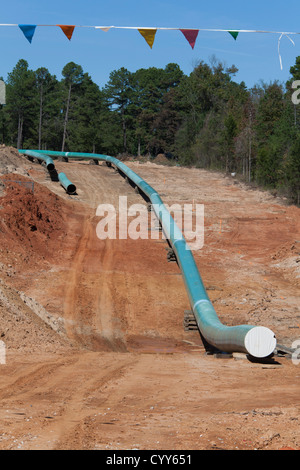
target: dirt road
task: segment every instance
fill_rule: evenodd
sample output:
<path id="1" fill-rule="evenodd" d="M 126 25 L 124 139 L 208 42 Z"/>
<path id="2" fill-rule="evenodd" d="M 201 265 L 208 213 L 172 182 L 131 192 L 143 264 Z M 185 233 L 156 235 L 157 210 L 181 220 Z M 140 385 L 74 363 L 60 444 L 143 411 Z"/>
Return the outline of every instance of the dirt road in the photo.
<path id="1" fill-rule="evenodd" d="M 77 188 L 77 196 L 68 196 L 57 182 L 50 180 L 44 168 L 34 163 L 27 164 L 27 175 L 14 175 L 14 179 L 35 181 L 34 194 L 18 185 L 7 186 L 1 201 L 0 298 L 1 337 L 6 347 L 6 364 L 0 364 L 0 390 L 1 412 L 0 449 L 264 449 L 299 448 L 299 388 L 300 368 L 286 357 L 277 357 L 268 363 L 255 363 L 240 355 L 224 359 L 206 355 L 198 332 L 183 330 L 183 311 L 190 308 L 177 263 L 167 263 L 165 240 L 98 240 L 96 233 L 98 204 L 107 203 L 118 206 L 120 196 L 128 196 L 128 204 L 144 202 L 114 169 L 77 162 L 64 163 L 56 162 L 57 171 L 64 171 Z M 299 210 L 262 191 L 251 190 L 234 179 L 224 178 L 221 174 L 194 169 L 128 162 L 131 167 L 159 192 L 166 203 L 205 204 L 205 244 L 194 255 L 210 297 L 221 320 L 228 325 L 248 323 L 266 326 L 274 331 L 279 342 L 289 346 L 300 337 L 299 287 L 300 281 L 300 225 Z"/>

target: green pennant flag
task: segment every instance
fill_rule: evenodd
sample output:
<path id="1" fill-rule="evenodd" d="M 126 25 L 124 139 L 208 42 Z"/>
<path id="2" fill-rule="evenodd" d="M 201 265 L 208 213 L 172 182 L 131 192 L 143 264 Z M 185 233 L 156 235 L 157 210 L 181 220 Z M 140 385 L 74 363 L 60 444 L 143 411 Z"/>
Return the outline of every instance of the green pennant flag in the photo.
<path id="1" fill-rule="evenodd" d="M 239 32 L 237 31 L 228 31 L 231 36 L 236 40 L 238 36 Z"/>

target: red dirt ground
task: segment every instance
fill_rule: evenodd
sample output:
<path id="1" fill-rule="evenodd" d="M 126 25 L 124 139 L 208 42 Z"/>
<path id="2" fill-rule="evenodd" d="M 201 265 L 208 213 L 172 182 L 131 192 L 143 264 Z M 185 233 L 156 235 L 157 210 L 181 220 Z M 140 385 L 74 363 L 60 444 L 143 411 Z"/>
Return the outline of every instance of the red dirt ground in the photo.
<path id="1" fill-rule="evenodd" d="M 242 355 L 221 359 L 206 354 L 197 331 L 185 332 L 183 326 L 184 310 L 189 309 L 188 300 L 177 263 L 167 263 L 165 240 L 99 240 L 96 235 L 98 203 L 110 203 L 118 207 L 118 196 L 128 195 L 128 205 L 144 202 L 117 172 L 102 165 L 96 166 L 81 162 L 55 163 L 58 171 L 64 171 L 77 188 L 77 196 L 68 196 L 58 182 L 51 180 L 44 167 L 19 156 L 14 149 L 2 148 L 0 152 L 0 162 L 14 162 L 14 172 L 0 177 L 3 183 L 0 209 L 0 336 L 6 347 L 5 364 L 0 364 L 0 392 L 1 410 L 0 449 L 172 449 L 176 450 L 229 449 L 299 449 L 300 369 L 287 357 L 276 357 L 267 363 L 252 362 Z M 125 162 L 158 191 L 166 203 L 197 203 L 205 205 L 205 246 L 194 254 L 209 295 L 221 320 L 228 325 L 247 323 L 267 326 L 275 332 L 279 343 L 290 347 L 300 336 L 299 288 L 300 282 L 300 210 L 262 191 L 250 189 L 236 180 L 208 171 L 133 162 Z M 34 182 L 33 191 L 20 183 L 25 181 Z"/>

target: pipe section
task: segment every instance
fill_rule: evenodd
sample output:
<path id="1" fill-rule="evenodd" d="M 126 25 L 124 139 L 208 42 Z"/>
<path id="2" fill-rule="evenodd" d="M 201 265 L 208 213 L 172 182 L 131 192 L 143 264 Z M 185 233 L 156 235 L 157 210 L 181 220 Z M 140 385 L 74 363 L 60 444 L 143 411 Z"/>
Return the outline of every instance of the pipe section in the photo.
<path id="1" fill-rule="evenodd" d="M 31 157 L 35 158 L 43 162 L 45 162 L 47 168 L 49 172 L 54 170 L 55 168 L 54 162 L 50 156 L 46 154 L 45 155 L 37 151 L 27 150 L 21 151 L 23 150 L 20 150 L 18 151 L 30 157 Z"/>
<path id="2" fill-rule="evenodd" d="M 76 186 L 71 182 L 69 180 L 64 173 L 59 173 L 58 176 L 60 182 L 62 186 L 66 191 L 69 194 L 75 194 L 76 192 Z"/>
<path id="3" fill-rule="evenodd" d="M 169 241 L 176 255 L 179 266 L 181 270 L 188 297 L 200 331 L 207 342 L 212 346 L 224 352 L 243 352 L 257 358 L 263 358 L 272 354 L 276 346 L 276 338 L 273 332 L 266 327 L 249 325 L 227 326 L 221 323 L 205 289 L 202 279 L 195 262 L 192 252 L 189 248 L 181 232 L 157 192 L 137 174 L 116 158 L 110 156 L 98 154 L 71 152 L 39 151 L 40 153 L 55 157 L 64 157 L 78 159 L 91 159 L 104 161 L 115 166 L 133 182 L 149 199 L 160 222 L 165 235 Z"/>

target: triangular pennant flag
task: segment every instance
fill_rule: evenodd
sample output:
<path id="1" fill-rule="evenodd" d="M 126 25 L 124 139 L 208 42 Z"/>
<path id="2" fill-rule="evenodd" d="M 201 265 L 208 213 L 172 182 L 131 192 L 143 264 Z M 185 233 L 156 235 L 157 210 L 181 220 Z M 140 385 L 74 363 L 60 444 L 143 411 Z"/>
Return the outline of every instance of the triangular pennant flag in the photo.
<path id="1" fill-rule="evenodd" d="M 27 40 L 31 43 L 32 41 L 33 36 L 35 32 L 36 26 L 37 25 L 31 25 L 19 24 L 18 26 L 22 31 Z"/>
<path id="2" fill-rule="evenodd" d="M 75 26 L 71 25 L 56 25 L 59 26 L 68 39 L 71 40 Z"/>
<path id="3" fill-rule="evenodd" d="M 158 29 L 137 29 L 144 38 L 150 47 L 151 48 L 152 48 L 157 30 Z"/>
<path id="4" fill-rule="evenodd" d="M 231 36 L 236 40 L 238 36 L 239 32 L 237 31 L 228 31 Z"/>
<path id="5" fill-rule="evenodd" d="M 97 29 L 101 29 L 102 31 L 107 32 L 111 29 L 111 26 L 107 27 L 96 26 L 95 28 Z"/>
<path id="6" fill-rule="evenodd" d="M 191 46 L 193 50 L 195 45 L 195 44 L 199 31 L 200 30 L 192 30 L 184 29 L 180 29 L 181 33 L 182 32 L 189 43 Z"/>

